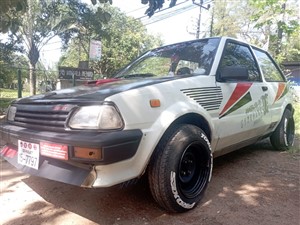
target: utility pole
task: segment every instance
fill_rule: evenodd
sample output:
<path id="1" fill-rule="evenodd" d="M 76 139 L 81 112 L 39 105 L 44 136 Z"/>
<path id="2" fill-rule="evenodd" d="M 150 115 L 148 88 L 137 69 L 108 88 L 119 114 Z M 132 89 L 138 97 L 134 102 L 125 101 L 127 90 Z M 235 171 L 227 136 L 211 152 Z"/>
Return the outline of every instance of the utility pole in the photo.
<path id="1" fill-rule="evenodd" d="M 215 12 L 215 8 L 213 6 L 212 13 L 211 21 L 210 28 L 210 37 L 214 36 L 213 31 L 214 17 Z"/>
<path id="2" fill-rule="evenodd" d="M 200 0 L 200 3 L 196 3 L 195 0 L 193 0 L 193 4 L 197 5 L 200 8 L 198 21 L 197 26 L 196 39 L 199 39 L 200 37 L 200 32 L 201 20 L 202 8 L 207 9 L 205 10 L 209 10 L 210 6 L 210 4 L 207 5 L 207 7 L 203 6 L 204 2 L 203 4 L 203 0 Z"/>

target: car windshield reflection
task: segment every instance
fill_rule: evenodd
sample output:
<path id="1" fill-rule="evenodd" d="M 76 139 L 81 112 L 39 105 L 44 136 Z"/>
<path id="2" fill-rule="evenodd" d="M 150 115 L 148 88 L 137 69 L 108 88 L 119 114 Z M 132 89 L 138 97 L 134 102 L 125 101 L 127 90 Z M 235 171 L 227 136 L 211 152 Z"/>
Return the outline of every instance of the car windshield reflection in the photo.
<path id="1" fill-rule="evenodd" d="M 160 77 L 184 75 L 209 75 L 220 39 L 218 38 L 208 38 L 210 39 L 205 39 L 170 45 L 158 48 L 147 52 L 126 67 L 117 74 L 115 78 L 139 78 Z"/>

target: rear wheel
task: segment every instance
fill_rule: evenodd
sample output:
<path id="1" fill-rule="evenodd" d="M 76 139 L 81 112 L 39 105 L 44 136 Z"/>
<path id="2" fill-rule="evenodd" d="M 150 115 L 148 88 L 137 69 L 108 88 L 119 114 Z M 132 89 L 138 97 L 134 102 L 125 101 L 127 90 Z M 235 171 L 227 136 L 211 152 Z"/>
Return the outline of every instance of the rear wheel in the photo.
<path id="1" fill-rule="evenodd" d="M 270 138 L 271 143 L 274 149 L 279 150 L 288 150 L 289 148 L 293 146 L 295 133 L 295 128 L 294 119 L 292 113 L 288 108 L 284 112 L 281 120 L 277 127 L 273 133 Z"/>
<path id="2" fill-rule="evenodd" d="M 195 207 L 202 197 L 206 189 L 211 176 L 212 166 L 212 156 L 209 142 L 204 132 L 196 126 L 184 124 L 185 125 L 178 125 L 172 128 L 166 133 L 157 147 L 149 166 L 149 182 L 151 191 L 154 198 L 159 204 L 162 207 L 171 212 L 183 212 Z"/>

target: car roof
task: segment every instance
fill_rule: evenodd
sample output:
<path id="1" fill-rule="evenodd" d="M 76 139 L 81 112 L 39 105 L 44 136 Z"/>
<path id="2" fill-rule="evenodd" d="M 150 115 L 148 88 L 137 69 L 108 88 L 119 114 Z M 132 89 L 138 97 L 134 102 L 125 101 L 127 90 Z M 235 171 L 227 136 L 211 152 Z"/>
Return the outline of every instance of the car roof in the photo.
<path id="1" fill-rule="evenodd" d="M 202 40 L 215 39 L 219 39 L 221 43 L 221 41 L 227 42 L 225 41 L 230 40 L 237 42 L 247 45 L 252 46 L 250 47 L 258 49 L 264 52 L 268 52 L 267 51 L 259 47 L 249 43 L 243 40 L 232 37 L 226 36 L 213 36 L 215 37 L 210 37 L 206 38 L 196 39 L 187 41 L 179 42 L 174 43 L 161 46 L 157 48 L 152 49 L 149 51 L 154 51 L 168 47 L 177 46 L 175 45 L 189 44 L 187 43 L 191 44 Z"/>

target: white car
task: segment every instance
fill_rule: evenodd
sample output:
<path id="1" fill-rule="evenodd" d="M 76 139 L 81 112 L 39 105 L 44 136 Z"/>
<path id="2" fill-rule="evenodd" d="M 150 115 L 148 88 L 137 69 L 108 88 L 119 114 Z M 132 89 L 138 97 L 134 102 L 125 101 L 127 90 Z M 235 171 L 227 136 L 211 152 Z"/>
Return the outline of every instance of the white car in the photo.
<path id="1" fill-rule="evenodd" d="M 8 161 L 19 169 L 27 173 L 70 184 L 86 187 L 106 187 L 134 180 L 145 174 L 149 179 L 150 188 L 153 196 L 160 206 L 171 212 L 183 212 L 195 207 L 202 197 L 212 176 L 213 158 L 254 143 L 269 136 L 274 149 L 287 150 L 294 144 L 294 127 L 292 97 L 286 79 L 279 68 L 269 54 L 263 50 L 234 39 L 225 37 L 216 37 L 180 43 L 161 47 L 147 52 L 119 72 L 114 78 L 90 82 L 83 86 L 51 92 L 17 100 L 10 105 L 7 115 L 7 121 L 1 125 L 0 134 L 6 145 L 0 152 Z"/>

